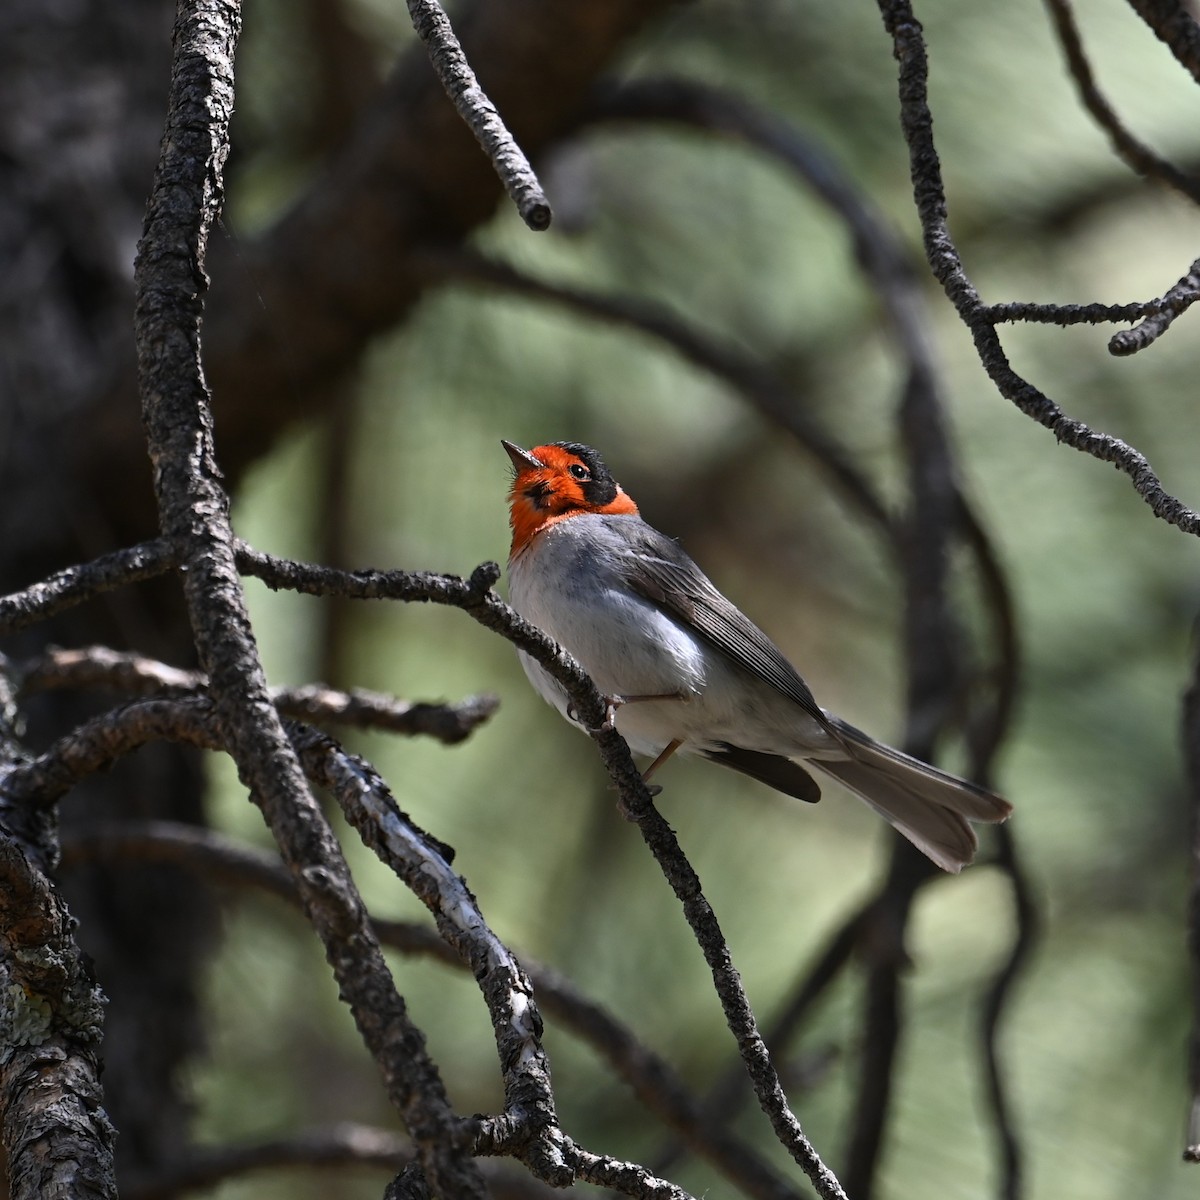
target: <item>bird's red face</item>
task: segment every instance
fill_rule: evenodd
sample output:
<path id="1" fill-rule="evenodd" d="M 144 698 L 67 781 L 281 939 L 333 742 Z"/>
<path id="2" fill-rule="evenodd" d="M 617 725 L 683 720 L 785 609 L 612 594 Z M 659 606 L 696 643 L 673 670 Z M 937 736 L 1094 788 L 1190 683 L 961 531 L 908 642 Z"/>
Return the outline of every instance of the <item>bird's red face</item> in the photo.
<path id="1" fill-rule="evenodd" d="M 615 481 L 599 454 L 591 448 L 580 443 L 562 442 L 539 446 L 528 452 L 508 441 L 502 441 L 514 467 L 514 478 L 510 493 L 510 523 L 513 530 L 512 555 L 519 553 L 536 534 L 554 522 L 582 513 L 637 514 L 637 506 Z"/>

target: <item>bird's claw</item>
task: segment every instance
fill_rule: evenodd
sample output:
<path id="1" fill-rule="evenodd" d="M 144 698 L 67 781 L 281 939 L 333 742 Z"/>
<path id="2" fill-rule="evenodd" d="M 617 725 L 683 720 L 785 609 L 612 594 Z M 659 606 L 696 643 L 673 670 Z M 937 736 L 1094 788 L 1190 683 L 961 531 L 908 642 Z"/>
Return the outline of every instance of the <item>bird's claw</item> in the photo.
<path id="1" fill-rule="evenodd" d="M 569 702 L 566 708 L 566 715 L 569 720 L 584 727 L 590 733 L 609 732 L 615 729 L 617 709 L 626 702 L 622 696 L 601 697 L 605 703 L 605 715 L 600 725 L 595 727 L 586 725 L 580 718 L 578 712 L 573 703 Z"/>

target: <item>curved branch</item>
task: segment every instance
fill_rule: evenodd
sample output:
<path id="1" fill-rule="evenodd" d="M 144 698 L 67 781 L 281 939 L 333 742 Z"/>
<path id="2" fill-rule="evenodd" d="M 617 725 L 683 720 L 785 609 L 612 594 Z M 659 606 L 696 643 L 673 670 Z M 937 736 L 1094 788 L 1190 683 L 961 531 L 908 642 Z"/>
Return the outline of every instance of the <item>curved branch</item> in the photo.
<path id="1" fill-rule="evenodd" d="M 1160 298 L 1156 310 L 1145 317 L 1141 324 L 1129 330 L 1120 331 L 1110 339 L 1109 350 L 1115 356 L 1126 356 L 1136 353 L 1150 345 L 1169 328 L 1173 321 L 1200 298 L 1200 258 L 1192 263 L 1187 273 Z"/>
<path id="2" fill-rule="evenodd" d="M 972 335 L 980 361 L 1000 393 L 1023 412 L 1053 432 L 1057 440 L 1119 468 L 1156 516 L 1190 534 L 1200 535 L 1200 514 L 1166 491 L 1143 454 L 1117 437 L 1094 431 L 1083 422 L 1067 416 L 1060 407 L 1012 369 L 984 305 L 965 271 L 947 225 L 946 201 L 927 98 L 928 63 L 922 32 L 908 0 L 877 0 L 899 67 L 899 91 L 902 127 L 909 149 L 915 199 L 930 267 Z"/>
<path id="3" fill-rule="evenodd" d="M 721 1114 L 705 1114 L 670 1064 L 636 1038 L 632 1031 L 557 973 L 522 954 L 518 958 L 532 983 L 540 1010 L 586 1043 L 627 1083 L 644 1106 L 680 1136 L 692 1152 L 715 1165 L 736 1188 L 756 1200 L 798 1200 L 799 1193 L 748 1145 L 727 1131 Z M 170 862 L 225 884 L 262 889 L 297 907 L 300 900 L 290 877 L 275 856 L 194 826 L 165 822 L 95 826 L 63 837 L 63 869 L 85 862 L 142 860 Z M 453 950 L 441 936 L 424 924 L 376 919 L 372 922 L 382 944 L 406 954 L 434 958 L 447 966 L 469 970 L 469 962 Z"/>
<path id="4" fill-rule="evenodd" d="M 1186 174 L 1148 148 L 1128 131 L 1097 86 L 1068 0 L 1045 0 L 1064 52 L 1070 73 L 1076 84 L 1082 102 L 1101 128 L 1106 132 L 1117 155 L 1139 174 L 1162 181 L 1200 204 L 1200 181 Z"/>

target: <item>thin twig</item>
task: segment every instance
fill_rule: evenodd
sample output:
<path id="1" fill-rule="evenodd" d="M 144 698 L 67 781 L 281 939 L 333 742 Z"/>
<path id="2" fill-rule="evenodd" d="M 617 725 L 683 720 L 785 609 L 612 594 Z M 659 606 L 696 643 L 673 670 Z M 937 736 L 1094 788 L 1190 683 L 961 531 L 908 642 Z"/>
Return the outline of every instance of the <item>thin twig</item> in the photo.
<path id="1" fill-rule="evenodd" d="M 585 1042 L 626 1082 L 646 1108 L 677 1133 L 692 1152 L 716 1166 L 739 1191 L 756 1200 L 798 1200 L 799 1193 L 747 1144 L 728 1131 L 726 1119 L 704 1112 L 669 1063 L 636 1038 L 631 1030 L 556 972 L 521 953 L 518 958 L 531 981 L 541 1011 Z M 63 870 L 91 861 L 122 863 L 134 860 L 169 862 L 226 885 L 261 888 L 297 907 L 300 901 L 293 882 L 276 856 L 203 829 L 168 821 L 94 825 L 63 836 Z M 469 970 L 469 965 L 435 930 L 424 924 L 376 919 L 373 924 L 382 944 L 404 953 L 431 957 L 448 966 Z M 660 1163 L 656 1175 L 666 1170 Z"/>
<path id="2" fill-rule="evenodd" d="M 1109 342 L 1109 351 L 1116 356 L 1126 356 L 1134 354 L 1150 345 L 1169 328 L 1173 321 L 1200 298 L 1200 259 L 1196 259 L 1191 265 L 1187 273 L 1160 298 L 1161 308 L 1149 315 L 1137 327 L 1115 333 Z"/>
<path id="3" fill-rule="evenodd" d="M 340 691 L 318 683 L 293 687 L 272 687 L 269 692 L 280 714 L 296 719 L 378 729 L 400 734 L 430 736 L 451 745 L 462 741 L 494 714 L 500 701 L 493 695 L 475 696 L 454 704 L 411 703 L 387 694 L 361 689 Z M 38 657 L 22 662 L 18 668 L 21 695 L 57 688 L 104 687 L 132 696 L 174 695 L 207 692 L 208 681 L 203 672 L 182 670 L 132 652 L 115 651 L 104 646 L 72 649 L 51 648 Z"/>
<path id="4" fill-rule="evenodd" d="M 490 930 L 463 880 L 401 811 L 381 777 L 360 757 L 350 754 L 325 735 L 305 726 L 292 726 L 292 740 L 309 776 L 334 794 L 348 820 L 366 844 L 429 909 L 443 938 L 458 952 L 475 977 L 491 1015 L 504 1081 L 506 1118 L 511 1118 L 515 1137 L 508 1147 L 541 1178 L 562 1185 L 572 1182 L 562 1159 L 548 1062 L 541 1044 L 542 1025 L 529 979 L 514 956 Z"/>
<path id="5" fill-rule="evenodd" d="M 408 0 L 408 8 L 414 28 L 426 47 L 434 70 L 455 107 L 491 160 L 500 179 L 526 225 L 533 231 L 542 231 L 549 227 L 552 217 L 551 208 L 530 163 L 504 124 L 492 102 L 481 88 L 446 15 L 436 0 Z"/>
<path id="6" fill-rule="evenodd" d="M 43 620 L 105 592 L 166 573 L 175 565 L 176 557 L 167 539 L 159 538 L 106 554 L 89 562 L 65 568 L 25 589 L 0 597 L 0 634 L 7 634 Z"/>
<path id="7" fill-rule="evenodd" d="M 1139 320 L 1157 314 L 1164 305 L 1160 297 L 1149 301 L 1120 304 L 1093 303 L 1087 304 L 1061 304 L 1015 301 L 980 306 L 979 317 L 992 325 L 1022 322 L 1053 325 L 1063 327 L 1085 324 L 1119 323 Z"/>
<path id="8" fill-rule="evenodd" d="M 899 92 L 902 128 L 909 148 L 915 203 L 922 227 L 927 257 L 933 272 L 973 336 L 979 360 L 1002 395 L 1069 446 L 1114 465 L 1129 477 L 1136 491 L 1158 517 L 1190 534 L 1200 535 L 1200 514 L 1166 491 L 1143 454 L 1117 437 L 1097 432 L 1065 414 L 1058 405 L 1013 370 L 975 288 L 964 269 L 948 228 L 945 192 L 932 131 L 932 116 L 927 102 L 928 63 L 921 27 L 915 18 L 909 0 L 877 0 L 899 64 Z M 1152 0 L 1134 0 L 1147 5 Z"/>
<path id="9" fill-rule="evenodd" d="M 1115 151 L 1131 168 L 1144 176 L 1160 180 L 1200 204 L 1200 181 L 1181 171 L 1170 162 L 1157 155 L 1128 131 L 1097 85 L 1083 45 L 1069 0 L 1045 0 L 1065 55 L 1070 73 L 1076 84 L 1082 102 L 1101 128 L 1106 132 Z"/>

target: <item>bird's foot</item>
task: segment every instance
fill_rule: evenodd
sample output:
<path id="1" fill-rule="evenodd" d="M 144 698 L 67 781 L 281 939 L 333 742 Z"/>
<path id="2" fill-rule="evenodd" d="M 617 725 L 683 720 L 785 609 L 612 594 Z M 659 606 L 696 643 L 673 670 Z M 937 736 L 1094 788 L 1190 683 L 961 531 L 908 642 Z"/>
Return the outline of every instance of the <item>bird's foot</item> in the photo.
<path id="1" fill-rule="evenodd" d="M 586 727 L 592 732 L 607 732 L 615 729 L 617 709 L 627 704 L 654 701 L 664 701 L 669 700 L 688 701 L 692 698 L 690 693 L 677 692 L 669 693 L 630 695 L 615 694 L 602 697 L 605 702 L 605 715 L 600 727 Z M 578 724 L 582 724 L 573 705 L 569 703 L 566 712 L 567 718 Z"/>

